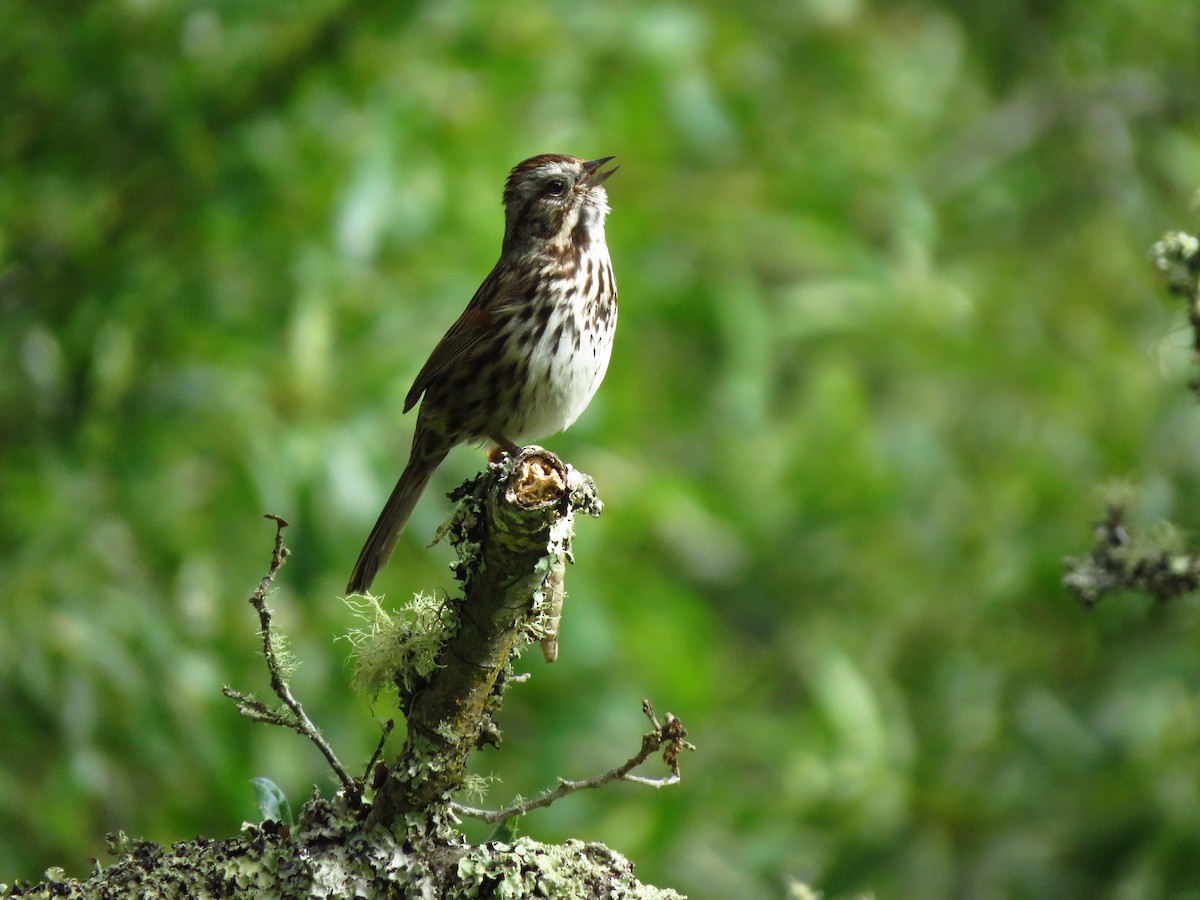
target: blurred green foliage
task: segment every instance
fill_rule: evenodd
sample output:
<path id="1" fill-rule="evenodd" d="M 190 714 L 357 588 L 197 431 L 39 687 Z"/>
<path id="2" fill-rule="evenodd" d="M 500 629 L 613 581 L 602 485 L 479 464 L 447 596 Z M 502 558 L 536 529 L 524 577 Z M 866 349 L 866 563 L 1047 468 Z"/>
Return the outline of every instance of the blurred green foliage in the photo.
<path id="1" fill-rule="evenodd" d="M 1064 0 L 1050 4 L 840 0 L 564 3 L 177 2 L 145 0 L 84 4 L 12 0 L 0 5 L 0 752 L 0 879 L 35 878 L 51 863 L 81 875 L 113 828 L 159 840 L 227 835 L 258 812 L 250 778 L 268 776 L 299 804 L 315 783 L 333 789 L 322 759 L 301 739 L 239 720 L 220 685 L 268 693 L 247 598 L 270 559 L 269 511 L 289 519 L 293 554 L 273 601 L 301 664 L 294 686 L 349 766 L 368 759 L 390 704 L 351 695 L 343 634 L 356 620 L 337 598 L 358 548 L 405 457 L 413 419 L 399 414 L 414 372 L 496 258 L 501 234 L 500 187 L 510 165 L 539 151 L 620 155 L 608 228 L 623 304 L 609 379 L 580 424 L 546 443 L 596 478 L 608 509 L 579 528 L 558 664 L 527 656 L 532 681 L 509 692 L 503 750 L 482 755 L 477 770 L 498 773 L 491 805 L 614 765 L 638 748 L 642 696 L 681 717 L 697 745 L 678 788 L 657 793 L 625 785 L 570 798 L 521 822 L 538 840 L 597 839 L 637 860 L 640 877 L 703 897 L 779 897 L 794 878 L 836 897 L 1186 897 L 1200 885 L 1199 608 L 1121 597 L 1085 614 L 1060 588 L 1061 559 L 1089 546 L 1099 483 L 1124 477 L 1142 486 L 1142 517 L 1194 526 L 1200 495 L 1200 414 L 1184 388 L 1191 362 L 1178 311 L 1161 302 L 1145 250 L 1165 228 L 1188 226 L 1200 167 L 1200 5 L 1159 0 Z M 466 447 L 444 465 L 379 586 L 397 604 L 413 590 L 451 588 L 447 551 L 423 546 L 451 507 L 439 494 L 478 469 L 482 455 Z"/>

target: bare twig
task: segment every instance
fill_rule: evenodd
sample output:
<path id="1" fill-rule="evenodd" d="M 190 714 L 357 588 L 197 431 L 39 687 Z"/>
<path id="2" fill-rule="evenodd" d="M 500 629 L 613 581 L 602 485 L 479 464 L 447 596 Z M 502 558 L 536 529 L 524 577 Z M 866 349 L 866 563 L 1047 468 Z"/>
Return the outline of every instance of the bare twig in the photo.
<path id="1" fill-rule="evenodd" d="M 383 727 L 381 735 L 375 750 L 364 770 L 363 781 L 365 782 L 381 757 L 387 740 L 394 728 L 395 723 L 393 719 L 388 719 Z"/>
<path id="2" fill-rule="evenodd" d="M 684 739 L 688 733 L 678 718 L 668 712 L 660 724 L 649 701 L 643 699 L 642 710 L 651 723 L 653 730 L 643 735 L 641 750 L 623 764 L 600 774 L 578 782 L 560 778 L 558 787 L 533 800 L 514 803 L 500 810 L 483 810 L 454 802 L 449 806 L 455 814 L 481 820 L 488 823 L 499 823 L 539 808 L 543 808 L 576 791 L 598 788 L 612 781 L 624 780 L 658 789 L 679 783 L 681 779 L 678 760 L 681 750 L 695 751 L 695 746 Z M 671 774 L 661 778 L 649 778 L 631 774 L 632 770 L 643 763 L 662 747 L 664 760 L 671 770 Z"/>
<path id="3" fill-rule="evenodd" d="M 251 720 L 288 728 L 309 738 L 325 757 L 345 790 L 352 792 L 354 785 L 332 749 L 319 730 L 307 715 L 299 701 L 295 699 L 284 676 L 271 626 L 273 612 L 266 604 L 266 596 L 275 578 L 291 553 L 283 543 L 283 531 L 289 524 L 280 517 L 269 514 L 263 517 L 275 521 L 277 530 L 270 568 L 249 600 L 259 615 L 264 657 L 267 665 L 272 688 L 288 711 L 273 709 L 253 697 L 226 686 L 222 692 L 237 703 L 239 713 Z"/>

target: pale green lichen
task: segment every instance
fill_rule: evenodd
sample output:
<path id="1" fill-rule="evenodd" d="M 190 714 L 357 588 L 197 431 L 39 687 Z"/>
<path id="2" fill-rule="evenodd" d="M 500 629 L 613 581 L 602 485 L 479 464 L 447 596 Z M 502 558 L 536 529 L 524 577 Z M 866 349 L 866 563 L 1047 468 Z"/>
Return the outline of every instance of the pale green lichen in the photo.
<path id="1" fill-rule="evenodd" d="M 498 781 L 498 777 L 494 775 L 481 775 L 473 773 L 467 773 L 463 778 L 459 793 L 475 801 L 479 802 L 483 800 L 492 784 Z"/>
<path id="2" fill-rule="evenodd" d="M 554 638 L 558 632 L 565 595 L 563 587 L 563 570 L 566 563 L 573 562 L 572 545 L 574 535 L 574 505 L 550 524 L 546 553 L 534 566 L 533 574 L 541 576 L 540 584 L 531 597 L 531 611 L 522 628 L 521 637 L 526 644 Z M 568 488 L 573 498 L 584 496 L 584 484 L 579 473 L 568 466 L 567 471 Z M 584 510 L 593 515 L 599 515 L 599 500 L 594 507 L 589 506 Z"/>
<path id="3" fill-rule="evenodd" d="M 456 872 L 459 882 L 447 897 L 492 897 L 509 900 L 531 897 L 548 898 L 552 900 L 579 900 L 601 896 L 622 900 L 680 900 L 681 894 L 639 883 L 633 875 L 633 866 L 626 858 L 602 845 L 571 840 L 562 845 L 545 845 L 522 836 L 511 843 L 494 842 L 467 848 L 459 860 Z"/>
<path id="4" fill-rule="evenodd" d="M 272 651 L 280 676 L 286 681 L 292 677 L 299 666 L 299 662 L 295 655 L 290 648 L 290 640 L 286 634 L 272 627 L 270 635 Z"/>
<path id="5" fill-rule="evenodd" d="M 374 695 L 395 684 L 398 678 L 406 692 L 411 691 L 437 667 L 437 656 L 446 640 L 447 633 L 454 623 L 454 613 L 445 602 L 427 594 L 417 593 L 405 607 L 393 613 L 384 609 L 377 598 L 368 594 L 362 600 L 346 598 L 346 605 L 365 623 L 363 627 L 351 630 L 345 637 L 353 646 L 352 661 L 353 665 L 352 686 L 357 692 Z"/>
<path id="6" fill-rule="evenodd" d="M 1166 233 L 1163 238 L 1154 244 L 1151 250 L 1151 257 L 1156 267 L 1165 278 L 1172 289 L 1179 293 L 1190 296 L 1196 293 L 1198 277 L 1200 273 L 1200 239 L 1193 235 L 1179 231 Z"/>
<path id="7" fill-rule="evenodd" d="M 213 895 L 240 898 L 384 897 L 461 899 L 484 898 L 563 900 L 603 897 L 615 900 L 681 900 L 682 894 L 637 882 L 630 861 L 602 845 L 570 841 L 562 845 L 544 845 L 527 838 L 469 846 L 425 836 L 417 828 L 398 836 L 385 829 L 362 831 L 349 821 L 333 817 L 329 806 L 318 801 L 316 819 L 288 834 L 271 834 L 250 825 L 240 837 L 225 841 L 194 840 L 163 847 L 146 841 L 126 840 L 122 857 L 84 881 L 60 878 L 24 889 L 24 897 L 53 898 L 136 897 L 187 898 Z M 313 816 L 314 805 L 310 805 L 300 817 Z"/>

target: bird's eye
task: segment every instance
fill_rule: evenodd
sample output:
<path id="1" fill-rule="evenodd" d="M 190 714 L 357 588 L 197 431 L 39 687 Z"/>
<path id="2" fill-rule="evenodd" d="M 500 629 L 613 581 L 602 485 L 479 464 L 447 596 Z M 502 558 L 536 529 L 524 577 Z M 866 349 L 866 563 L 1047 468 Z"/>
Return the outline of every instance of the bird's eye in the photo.
<path id="1" fill-rule="evenodd" d="M 545 192 L 548 196 L 556 197 L 561 196 L 565 193 L 567 185 L 562 179 L 553 179 L 546 183 Z"/>

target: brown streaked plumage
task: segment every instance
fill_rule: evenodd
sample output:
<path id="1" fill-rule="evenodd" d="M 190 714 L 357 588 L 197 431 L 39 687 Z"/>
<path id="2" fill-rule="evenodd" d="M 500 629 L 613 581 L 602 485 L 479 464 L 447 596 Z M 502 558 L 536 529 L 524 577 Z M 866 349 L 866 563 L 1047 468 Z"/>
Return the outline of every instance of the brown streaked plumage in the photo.
<path id="1" fill-rule="evenodd" d="M 505 231 L 499 259 L 464 311 L 430 354 L 405 399 L 405 412 L 421 401 L 409 460 L 360 553 L 347 587 L 347 593 L 364 593 L 386 563 L 424 488 L 450 449 L 466 441 L 490 439 L 509 452 L 522 440 L 552 435 L 570 426 L 589 404 L 608 366 L 617 314 L 617 292 L 603 230 L 608 200 L 602 185 L 616 169 L 601 170 L 613 156 L 586 161 L 574 157 L 550 154 L 529 158 L 512 169 L 504 189 Z"/>

